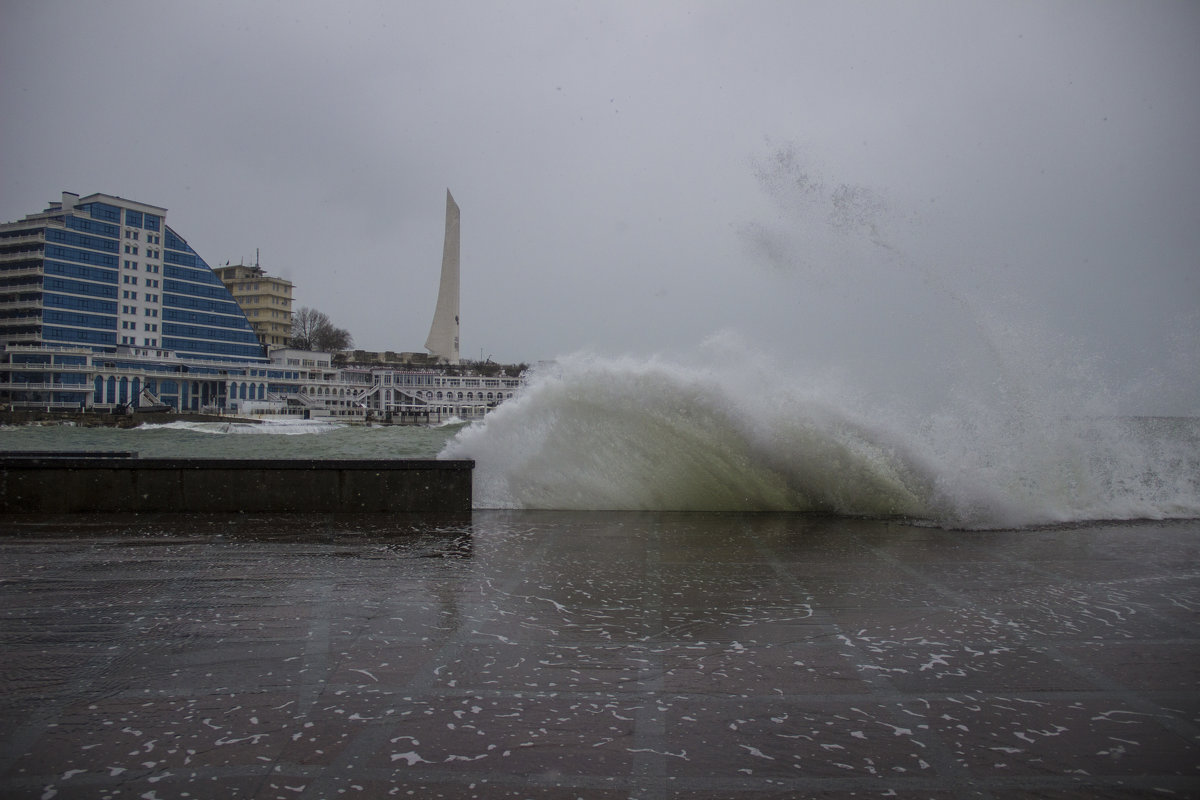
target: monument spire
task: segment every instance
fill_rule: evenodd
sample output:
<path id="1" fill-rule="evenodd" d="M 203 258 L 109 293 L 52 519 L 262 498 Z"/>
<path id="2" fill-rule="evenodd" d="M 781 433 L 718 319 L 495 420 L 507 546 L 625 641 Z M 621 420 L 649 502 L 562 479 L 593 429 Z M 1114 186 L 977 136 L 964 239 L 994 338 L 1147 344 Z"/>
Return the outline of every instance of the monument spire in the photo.
<path id="1" fill-rule="evenodd" d="M 460 209 L 447 188 L 445 234 L 440 283 L 434 317 L 425 347 L 435 359 L 452 364 L 460 364 L 459 333 L 459 250 L 460 244 L 459 231 Z"/>

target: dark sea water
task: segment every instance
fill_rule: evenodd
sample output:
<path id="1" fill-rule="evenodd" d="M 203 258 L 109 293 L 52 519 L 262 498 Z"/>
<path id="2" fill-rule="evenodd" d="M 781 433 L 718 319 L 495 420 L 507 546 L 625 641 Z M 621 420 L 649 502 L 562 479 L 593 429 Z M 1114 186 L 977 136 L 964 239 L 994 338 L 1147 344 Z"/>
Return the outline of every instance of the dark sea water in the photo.
<path id="1" fill-rule="evenodd" d="M 130 429 L 106 428 L 87 428 L 59 425 L 0 427 L 0 451 L 43 450 L 66 451 L 129 451 L 144 457 L 184 457 L 241 459 L 274 458 L 382 459 L 393 458 L 433 458 L 461 426 L 449 425 L 443 427 L 391 426 L 369 427 L 320 422 L 289 421 L 274 423 L 179 422 L 162 425 L 150 424 Z"/>

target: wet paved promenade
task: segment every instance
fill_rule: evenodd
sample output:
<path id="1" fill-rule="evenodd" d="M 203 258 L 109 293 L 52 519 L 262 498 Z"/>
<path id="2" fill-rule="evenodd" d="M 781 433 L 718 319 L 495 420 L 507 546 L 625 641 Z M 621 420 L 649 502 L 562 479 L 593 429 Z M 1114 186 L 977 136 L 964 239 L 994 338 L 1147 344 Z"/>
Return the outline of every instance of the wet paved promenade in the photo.
<path id="1" fill-rule="evenodd" d="M 959 533 L 897 525 L 781 515 L 477 513 L 469 521 L 417 524 L 371 519 L 172 517 L 6 520 L 0 546 L 0 796 L 7 798 L 638 798 L 642 800 L 717 800 L 721 798 L 1107 798 L 1200 797 L 1200 523 L 1133 524 L 1019 532 Z"/>

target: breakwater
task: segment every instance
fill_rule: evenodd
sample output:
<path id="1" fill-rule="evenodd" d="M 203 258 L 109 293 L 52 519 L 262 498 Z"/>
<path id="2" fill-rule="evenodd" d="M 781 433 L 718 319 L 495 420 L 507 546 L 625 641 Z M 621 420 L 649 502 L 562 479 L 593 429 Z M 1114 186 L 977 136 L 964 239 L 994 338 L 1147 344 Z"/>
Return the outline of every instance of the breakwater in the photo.
<path id="1" fill-rule="evenodd" d="M 0 513 L 184 512 L 333 513 L 419 512 L 471 513 L 473 460 L 377 460 L 136 458 L 134 454 L 114 452 L 102 454 L 38 453 L 0 455 Z"/>

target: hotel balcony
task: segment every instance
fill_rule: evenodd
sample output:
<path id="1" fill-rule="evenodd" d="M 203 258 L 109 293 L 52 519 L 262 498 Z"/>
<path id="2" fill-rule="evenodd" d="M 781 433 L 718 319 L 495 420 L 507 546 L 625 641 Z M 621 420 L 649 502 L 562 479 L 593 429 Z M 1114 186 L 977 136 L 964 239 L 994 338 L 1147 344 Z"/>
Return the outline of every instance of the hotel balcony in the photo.
<path id="1" fill-rule="evenodd" d="M 43 301 L 39 299 L 7 300 L 0 298 L 0 309 L 9 310 L 17 310 L 28 309 L 33 310 L 43 308 Z"/>
<path id="2" fill-rule="evenodd" d="M 37 230 L 14 236 L 0 237 L 0 248 L 7 248 L 13 245 L 22 244 L 45 243 L 45 235 L 43 230 Z"/>
<path id="3" fill-rule="evenodd" d="M 0 264 L 18 263 L 24 261 L 36 263 L 40 266 L 44 251 L 40 248 L 26 248 L 28 249 L 14 250 L 4 252 L 0 252 Z"/>

